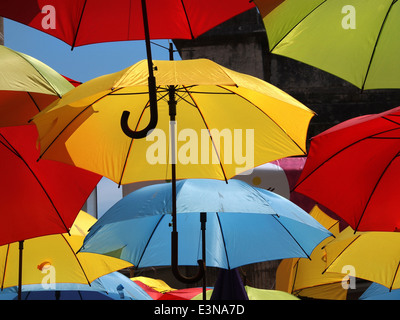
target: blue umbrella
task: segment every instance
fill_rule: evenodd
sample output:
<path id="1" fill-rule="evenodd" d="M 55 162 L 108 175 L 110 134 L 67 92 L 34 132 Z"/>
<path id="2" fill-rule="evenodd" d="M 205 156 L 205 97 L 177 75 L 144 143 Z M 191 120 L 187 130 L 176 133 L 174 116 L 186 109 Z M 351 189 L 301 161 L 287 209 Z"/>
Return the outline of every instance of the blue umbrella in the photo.
<path id="1" fill-rule="evenodd" d="M 372 283 L 364 292 L 359 298 L 361 300 L 400 300 L 400 289 L 396 289 L 392 290 L 380 284 L 376 283 Z"/>
<path id="2" fill-rule="evenodd" d="M 26 285 L 22 285 L 22 300 L 153 300 L 143 289 L 134 282 L 119 272 L 114 272 L 103 276 L 93 281 L 91 285 L 74 283 L 54 283 L 55 288 L 48 287 L 49 285 L 36 284 Z M 18 287 L 10 287 L 0 291 L 0 300 L 16 300 L 18 293 Z"/>
<path id="3" fill-rule="evenodd" d="M 315 246 L 332 234 L 307 213 L 287 199 L 266 190 L 253 187 L 242 181 L 233 179 L 227 182 L 203 178 L 177 181 L 177 218 L 181 221 L 178 228 L 179 234 L 179 265 L 197 265 L 197 261 L 202 259 L 202 235 L 199 214 L 206 211 L 206 250 L 205 260 L 207 266 L 231 269 L 248 264 L 264 261 L 295 257 L 309 257 Z M 91 228 L 80 251 L 98 253 L 120 258 L 132 262 L 137 268 L 153 266 L 166 266 L 171 264 L 171 212 L 172 202 L 171 187 L 169 183 L 148 186 L 135 191 L 123 198 L 107 211 Z"/>

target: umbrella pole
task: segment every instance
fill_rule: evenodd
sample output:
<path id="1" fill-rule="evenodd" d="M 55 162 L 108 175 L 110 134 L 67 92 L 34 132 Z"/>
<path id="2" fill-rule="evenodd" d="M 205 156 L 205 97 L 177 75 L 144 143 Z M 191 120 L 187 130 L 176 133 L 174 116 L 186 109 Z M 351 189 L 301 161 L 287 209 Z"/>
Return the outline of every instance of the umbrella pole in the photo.
<path id="1" fill-rule="evenodd" d="M 206 212 L 202 212 L 200 213 L 200 217 L 202 236 L 202 258 L 204 265 L 204 270 L 206 267 L 206 228 L 207 214 Z M 204 272 L 203 281 L 203 299 L 205 302 L 206 298 L 206 272 Z"/>
<path id="2" fill-rule="evenodd" d="M 23 250 L 24 240 L 20 241 L 19 242 L 19 267 L 18 284 L 18 300 L 21 300 L 22 298 L 22 268 Z"/>
<path id="3" fill-rule="evenodd" d="M 204 275 L 205 271 L 205 265 L 203 260 L 198 260 L 198 273 L 192 277 L 183 276 L 180 272 L 178 268 L 178 240 L 177 223 L 176 219 L 177 217 L 176 194 L 176 147 L 175 143 L 176 139 L 175 135 L 176 115 L 176 104 L 175 93 L 176 89 L 174 85 L 168 86 L 169 95 L 168 106 L 169 104 L 170 127 L 171 165 L 172 199 L 172 222 L 171 243 L 171 263 L 172 271 L 176 279 L 184 283 L 192 283 L 201 280 Z"/>

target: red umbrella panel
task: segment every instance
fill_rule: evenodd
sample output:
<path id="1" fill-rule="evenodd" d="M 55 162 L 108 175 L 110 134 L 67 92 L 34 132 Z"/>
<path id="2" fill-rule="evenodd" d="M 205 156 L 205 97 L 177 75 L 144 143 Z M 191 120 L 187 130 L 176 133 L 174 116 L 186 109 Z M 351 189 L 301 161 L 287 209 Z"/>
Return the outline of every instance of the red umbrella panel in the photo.
<path id="1" fill-rule="evenodd" d="M 301 175 L 296 185 L 295 190 L 313 199 L 331 210 L 346 221 L 356 231 L 398 231 L 400 227 L 400 199 L 398 195 L 400 174 L 400 107 L 378 114 L 362 116 L 343 122 L 312 138 L 308 157 Z"/>
<path id="2" fill-rule="evenodd" d="M 36 144 L 38 134 L 35 125 L 19 126 L 0 128 L 0 175 L 1 179 L 0 188 L 1 199 L 0 204 L 0 245 L 45 235 L 68 232 L 81 208 L 99 181 L 101 176 L 79 168 L 50 160 L 43 160 L 37 161 L 39 154 Z"/>
<path id="3" fill-rule="evenodd" d="M 13 1 L 0 1 L 0 16 L 19 22 L 49 34 L 65 42 L 73 47 L 96 43 L 105 42 L 145 39 L 141 0 L 67 0 L 13 0 Z M 150 35 L 150 39 L 193 39 L 219 24 L 243 12 L 255 7 L 251 1 L 243 0 L 158 0 L 146 1 Z"/>

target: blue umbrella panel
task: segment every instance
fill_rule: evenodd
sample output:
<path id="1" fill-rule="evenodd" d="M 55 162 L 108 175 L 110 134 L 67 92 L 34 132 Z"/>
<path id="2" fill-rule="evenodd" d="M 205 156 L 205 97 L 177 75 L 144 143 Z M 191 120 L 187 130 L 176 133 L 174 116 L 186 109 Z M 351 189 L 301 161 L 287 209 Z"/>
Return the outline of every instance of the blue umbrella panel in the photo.
<path id="1" fill-rule="evenodd" d="M 332 234 L 306 212 L 285 198 L 266 190 L 253 187 L 242 181 L 233 179 L 227 182 L 202 178 L 177 181 L 177 212 L 179 239 L 179 265 L 195 266 L 202 257 L 202 239 L 200 213 L 206 211 L 206 255 L 205 260 L 207 266 L 228 269 L 233 269 L 240 266 L 265 261 L 296 257 L 309 257 L 315 246 Z M 109 209 L 91 228 L 80 251 L 104 254 L 126 260 L 132 263 L 138 268 L 154 266 L 171 266 L 171 186 L 168 182 L 142 188 L 126 196 Z"/>

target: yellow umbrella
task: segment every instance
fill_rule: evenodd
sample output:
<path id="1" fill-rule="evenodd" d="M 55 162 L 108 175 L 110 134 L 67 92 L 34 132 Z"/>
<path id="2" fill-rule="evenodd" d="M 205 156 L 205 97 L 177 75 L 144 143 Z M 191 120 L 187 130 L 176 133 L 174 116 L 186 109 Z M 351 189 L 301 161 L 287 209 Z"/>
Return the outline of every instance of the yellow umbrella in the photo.
<path id="1" fill-rule="evenodd" d="M 336 239 L 328 243 L 324 248 L 326 256 L 326 273 L 344 273 L 349 275 L 381 284 L 390 289 L 396 289 L 400 288 L 399 265 L 400 267 L 400 233 L 396 232 L 355 232 L 350 226 L 339 234 Z"/>
<path id="2" fill-rule="evenodd" d="M 249 300 L 300 300 L 299 298 L 287 292 L 282 291 L 278 290 L 273 290 L 261 289 L 248 286 L 245 286 L 245 289 L 248 296 Z M 210 300 L 213 292 L 213 290 L 211 289 L 206 291 L 206 300 Z M 195 296 L 190 300 L 202 300 L 203 298 L 203 294 L 199 294 Z"/>
<path id="3" fill-rule="evenodd" d="M 82 245 L 84 237 L 87 233 L 89 228 L 97 220 L 84 211 L 80 211 L 70 231 L 71 235 L 65 234 L 51 235 L 29 239 L 24 241 L 23 259 L 22 266 L 22 285 L 33 284 L 41 284 L 49 286 L 53 283 L 80 283 L 87 284 L 99 277 L 118 270 L 132 266 L 132 264 L 122 260 L 102 255 L 87 253 L 76 253 Z M 18 285 L 19 275 L 19 252 L 18 243 L 12 243 L 0 247 L 0 273 L 1 289 Z"/>
<path id="4" fill-rule="evenodd" d="M 289 156 L 306 154 L 307 128 L 314 113 L 292 97 L 265 81 L 227 69 L 207 59 L 176 61 L 154 61 L 158 104 L 157 115 L 158 125 L 143 139 L 133 139 L 133 131 L 142 131 L 152 118 L 148 98 L 148 74 L 147 61 L 142 61 L 119 72 L 96 78 L 75 88 L 33 118 L 38 130 L 42 157 L 68 163 L 100 174 L 119 184 L 150 180 L 172 180 L 173 199 L 176 199 L 176 179 L 205 178 L 226 180 L 264 163 Z M 177 269 L 177 249 L 176 202 L 172 201 L 172 270 L 179 280 L 187 282 Z M 199 280 L 205 266 L 200 263 L 199 273 L 190 282 Z"/>
<path id="5" fill-rule="evenodd" d="M 288 292 L 298 296 L 318 299 L 345 300 L 347 296 L 347 291 L 342 286 L 343 274 L 321 273 L 326 269 L 326 264 L 323 259 L 324 253 L 322 249 L 328 242 L 332 241 L 332 237 L 326 239 L 317 246 L 312 253 L 309 259 L 300 258 L 284 259 L 278 267 L 276 275 L 276 289 Z M 309 213 L 335 236 L 339 234 L 339 222 L 331 218 L 327 215 L 316 205 Z"/>
<path id="6" fill-rule="evenodd" d="M 160 279 L 156 279 L 148 277 L 140 276 L 136 277 L 129 278 L 133 281 L 139 281 L 151 288 L 161 293 L 169 292 L 170 291 L 175 290 L 175 289 L 170 287 L 166 282 Z"/>
<path id="7" fill-rule="evenodd" d="M 100 174 L 122 185 L 138 181 L 171 179 L 171 156 L 169 146 L 170 132 L 176 132 L 176 178 L 204 178 L 227 179 L 261 164 L 288 156 L 306 154 L 305 144 L 309 122 L 315 113 L 289 95 L 270 84 L 254 77 L 229 70 L 207 59 L 176 61 L 154 61 L 158 103 L 158 126 L 144 139 L 131 139 L 121 129 L 121 114 L 127 110 L 131 111 L 127 124 L 134 130 L 140 130 L 148 124 L 150 116 L 148 105 L 147 82 L 148 74 L 146 61 L 142 61 L 122 71 L 96 78 L 76 87 L 32 119 L 38 128 L 42 157 L 72 164 Z M 171 96 L 176 102 L 176 130 L 169 128 Z"/>
<path id="8" fill-rule="evenodd" d="M 73 88 L 75 87 L 61 75 L 51 68 L 40 61 L 30 56 L 0 45 L 0 126 L 10 126 L 27 124 L 30 118 L 46 107 L 55 100 Z"/>

